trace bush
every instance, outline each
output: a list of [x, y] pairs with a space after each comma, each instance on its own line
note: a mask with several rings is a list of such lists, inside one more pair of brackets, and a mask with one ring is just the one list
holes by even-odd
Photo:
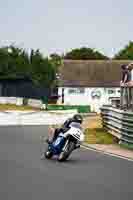
[[83, 106], [77, 105], [48, 105], [48, 110], [66, 110], [77, 109], [79, 113], [89, 113], [90, 111], [90, 106], [88, 105], [81, 105]]

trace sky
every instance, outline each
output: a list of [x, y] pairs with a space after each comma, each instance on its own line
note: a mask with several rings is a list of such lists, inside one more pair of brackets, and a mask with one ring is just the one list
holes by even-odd
[[133, 0], [64, 0], [0, 0], [0, 46], [14, 44], [20, 47], [28, 49], [39, 49], [44, 55], [48, 55], [52, 53], [58, 53], [60, 54], [65, 53], [75, 48], [85, 47], [94, 48], [105, 54], [107, 56], [111, 57], [115, 54], [132, 40], [133, 42]]

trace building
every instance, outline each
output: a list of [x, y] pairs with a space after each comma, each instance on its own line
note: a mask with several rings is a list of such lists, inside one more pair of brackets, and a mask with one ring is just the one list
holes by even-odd
[[91, 111], [99, 112], [100, 108], [103, 104], [111, 104], [112, 100], [115, 99], [119, 99], [120, 97], [120, 91], [121, 69], [121, 65], [130, 63], [132, 61], [114, 60], [79, 60], [64, 60], [63, 64], [60, 69], [59, 71], [60, 75], [60, 85], [61, 85], [58, 90], [58, 94], [60, 97], [58, 101], [58, 104], [72, 105], [90, 105], [91, 107]]

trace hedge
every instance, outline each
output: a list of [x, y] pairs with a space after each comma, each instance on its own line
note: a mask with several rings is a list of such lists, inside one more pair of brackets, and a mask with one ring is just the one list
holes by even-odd
[[89, 113], [90, 111], [90, 106], [88, 105], [48, 105], [47, 108], [49, 110], [66, 110], [77, 109], [79, 113]]

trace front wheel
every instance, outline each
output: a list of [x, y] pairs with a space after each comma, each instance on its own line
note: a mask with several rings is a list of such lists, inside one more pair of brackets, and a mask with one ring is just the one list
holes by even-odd
[[61, 162], [66, 160], [67, 159], [66, 154], [65, 152], [61, 152], [59, 156], [58, 157], [58, 161]]
[[58, 158], [58, 161], [61, 162], [66, 160], [70, 155], [75, 148], [75, 143], [73, 142], [69, 142], [65, 148], [65, 150], [61, 152]]

